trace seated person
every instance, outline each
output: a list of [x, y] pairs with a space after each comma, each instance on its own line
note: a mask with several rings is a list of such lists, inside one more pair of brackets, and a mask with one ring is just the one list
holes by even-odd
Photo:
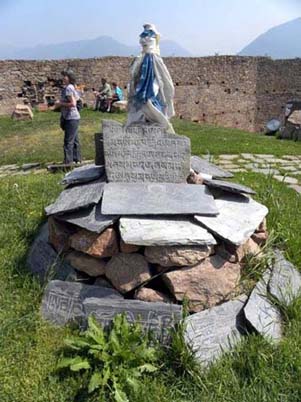
[[113, 92], [112, 96], [109, 100], [108, 104], [108, 108], [107, 111], [109, 112], [111, 111], [111, 107], [113, 103], [119, 101], [123, 100], [123, 92], [119, 86], [118, 86], [116, 82], [113, 82], [112, 85]]
[[105, 100], [112, 97], [112, 92], [111, 88], [109, 84], [105, 78], [102, 78], [101, 80], [102, 84], [102, 87], [98, 90], [100, 91], [94, 91], [94, 93], [96, 98], [95, 109], [93, 110], [99, 110], [101, 109], [101, 105], [103, 102]]

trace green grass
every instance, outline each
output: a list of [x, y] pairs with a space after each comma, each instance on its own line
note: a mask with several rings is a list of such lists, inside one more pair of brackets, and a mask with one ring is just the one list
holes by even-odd
[[[61, 162], [63, 158], [63, 134], [59, 127], [59, 114], [55, 112], [36, 112], [32, 122], [27, 121], [21, 122], [13, 121], [8, 117], [0, 117], [0, 164], [20, 164], [28, 162]], [[235, 129], [228, 129], [217, 127], [197, 124], [174, 118], [173, 122], [176, 133], [190, 136], [192, 143], [192, 152], [196, 154], [237, 154], [242, 152], [264, 154], [273, 154], [277, 156], [288, 154], [301, 154], [301, 142], [283, 141], [278, 140], [273, 137], [268, 137], [261, 134], [249, 133]], [[100, 131], [101, 119], [113, 118], [122, 121], [126, 119], [126, 114], [105, 114], [88, 110], [83, 110], [80, 130], [83, 159], [94, 159], [94, 133]]]
[[[59, 185], [60, 175], [41, 174], [22, 177], [11, 177], [0, 180], [0, 376], [0, 402], [7, 402], [96, 402], [101, 400], [92, 397], [74, 399], [82, 381], [81, 376], [60, 377], [54, 372], [59, 350], [62, 346], [63, 338], [71, 331], [65, 328], [55, 328], [40, 320], [39, 312], [42, 290], [39, 284], [26, 271], [25, 258], [31, 242], [44, 218], [43, 209], [46, 205], [54, 200], [61, 190]], [[156, 373], [153, 378], [145, 379], [139, 396], [132, 396], [129, 402], [297, 402], [301, 400], [301, 299], [286, 311], [285, 323], [285, 336], [278, 346], [271, 346], [258, 336], [250, 336], [232, 353], [227, 355], [206, 372], [199, 371], [193, 378], [182, 370], [174, 370], [175, 360], [169, 352], [161, 360], [165, 364], [160, 373]], [[283, 184], [262, 175], [250, 174], [242, 174], [236, 177], [237, 181], [250, 186], [257, 190], [257, 199], [269, 206], [268, 227], [277, 233], [276, 244], [285, 251], [290, 260], [300, 268], [301, 264], [301, 197]]]

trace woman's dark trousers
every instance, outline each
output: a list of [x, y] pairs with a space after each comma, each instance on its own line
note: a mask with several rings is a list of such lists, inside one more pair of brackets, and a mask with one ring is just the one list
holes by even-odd
[[81, 155], [79, 138], [78, 131], [79, 123], [79, 119], [75, 120], [65, 120], [64, 125], [64, 130], [65, 134], [64, 139], [64, 164], [70, 164], [73, 162], [81, 162]]

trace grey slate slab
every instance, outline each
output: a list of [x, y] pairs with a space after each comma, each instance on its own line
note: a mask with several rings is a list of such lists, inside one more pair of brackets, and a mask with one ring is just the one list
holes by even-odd
[[109, 120], [103, 120], [103, 134], [104, 152], [106, 173], [109, 182], [154, 182], [185, 183], [190, 171], [190, 139], [186, 137], [165, 132], [163, 127], [146, 123], [136, 123], [126, 127], [115, 121]]
[[151, 330], [162, 342], [167, 342], [169, 338], [169, 331], [182, 317], [182, 307], [174, 304], [146, 302], [135, 300], [111, 300], [90, 298], [85, 300], [83, 304], [86, 316], [87, 317], [92, 313], [98, 321], [100, 323], [105, 327], [110, 326], [116, 314], [124, 313], [128, 321], [131, 323], [138, 321], [146, 331]]
[[84, 312], [83, 303], [85, 299], [92, 297], [96, 300], [103, 298], [110, 301], [114, 299], [122, 299], [122, 297], [116, 290], [98, 286], [86, 285], [79, 283], [54, 280], [49, 283], [45, 290], [42, 301], [41, 312], [43, 318], [57, 325], [64, 325], [71, 321], [84, 321], [85, 314]]
[[282, 335], [281, 320], [281, 316], [280, 312], [274, 304], [270, 301], [267, 288], [271, 273], [268, 268], [263, 275], [262, 279], [257, 283], [250, 296], [244, 308], [244, 312], [246, 319], [251, 325], [254, 328], [262, 335], [269, 340], [276, 342], [280, 340]]
[[174, 217], [160, 216], [152, 217], [143, 216], [139, 217], [121, 217], [119, 226], [121, 235], [124, 242], [128, 244], [132, 244], [148, 246], [164, 246], [187, 245], [215, 245], [216, 241], [210, 233], [199, 225], [193, 222], [193, 220], [186, 217]]
[[106, 215], [145, 215], [168, 214], [172, 215], [187, 214], [193, 214], [216, 215], [218, 212], [213, 197], [206, 188], [206, 186], [186, 184], [158, 183], [109, 183], [105, 185], [102, 203], [102, 213]]
[[70, 278], [71, 279], [75, 278], [76, 276], [74, 269], [68, 264], [59, 258], [58, 254], [56, 252], [48, 242], [48, 225], [46, 222], [42, 227], [38, 235], [34, 241], [30, 249], [29, 253], [27, 257], [27, 265], [31, 273], [32, 273], [38, 277], [41, 283], [44, 283], [48, 280], [55, 278], [63, 280]]
[[224, 303], [220, 305], [189, 316], [183, 321], [186, 325], [185, 334], [185, 340], [195, 353], [196, 357], [203, 366], [208, 366], [212, 362], [220, 357], [224, 352], [229, 350], [233, 347], [240, 341], [242, 336], [240, 330], [244, 329], [241, 321], [240, 314], [248, 296], [241, 296], [240, 298]]
[[238, 193], [253, 194], [257, 193], [255, 191], [248, 187], [237, 183], [223, 181], [217, 180], [212, 180], [204, 179], [204, 183], [210, 188], [214, 188], [233, 193]]
[[201, 173], [207, 174], [213, 177], [214, 179], [229, 178], [233, 177], [233, 174], [229, 172], [224, 170], [217, 166], [211, 163], [210, 163], [204, 159], [197, 156], [191, 156], [190, 162], [191, 166], [192, 169], [197, 173]]
[[241, 195], [228, 193], [215, 200], [215, 202], [220, 215], [213, 217], [207, 217], [198, 215], [194, 218], [211, 232], [217, 235], [223, 239], [236, 245], [240, 245], [246, 242], [266, 216], [269, 210], [263, 205], [250, 198]]
[[59, 219], [64, 221], [78, 226], [85, 229], [93, 232], [100, 233], [104, 231], [108, 227], [118, 220], [118, 216], [114, 215], [103, 215], [101, 212], [101, 203], [91, 206], [87, 208], [81, 209], [77, 211], [57, 216]]
[[269, 291], [277, 300], [285, 305], [289, 305], [293, 300], [301, 294], [301, 275], [296, 269], [293, 264], [286, 260], [281, 252], [278, 250], [274, 252], [275, 260], [273, 265], [270, 279], [269, 284]]
[[62, 192], [54, 203], [45, 208], [46, 215], [59, 214], [66, 212], [73, 211], [82, 208], [87, 207], [93, 204], [97, 204], [101, 199], [105, 183], [99, 180], [98, 181], [92, 182], [85, 184], [79, 185], [66, 189]]
[[78, 168], [76, 168], [72, 171], [66, 174], [61, 183], [64, 185], [69, 185], [89, 182], [94, 181], [101, 178], [104, 174], [105, 170], [104, 166], [97, 166], [94, 164], [87, 164], [89, 165], [82, 166]]

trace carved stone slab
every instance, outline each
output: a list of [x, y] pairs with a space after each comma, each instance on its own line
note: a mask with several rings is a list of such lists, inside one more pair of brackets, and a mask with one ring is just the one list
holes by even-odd
[[118, 218], [118, 216], [106, 215], [102, 215], [101, 210], [101, 204], [97, 204], [77, 211], [58, 216], [59, 219], [78, 226], [93, 232], [100, 233], [104, 231], [108, 227], [114, 223]]
[[106, 215], [144, 215], [167, 214], [173, 215], [182, 214], [193, 214], [216, 215], [218, 212], [213, 197], [206, 188], [206, 186], [187, 184], [157, 183], [109, 183], [105, 185], [102, 203], [102, 213]]
[[127, 244], [133, 244], [147, 246], [164, 246], [187, 245], [216, 245], [216, 240], [208, 231], [192, 221], [191, 219], [183, 217], [174, 217], [172, 218], [164, 216], [154, 217], [145, 217], [125, 217], [120, 219], [120, 231], [123, 241]]
[[239, 330], [244, 328], [240, 318], [240, 313], [248, 296], [241, 296], [239, 299], [233, 300], [207, 310], [191, 315], [185, 319], [186, 328], [185, 333], [185, 340], [195, 353], [196, 358], [200, 361], [202, 365], [206, 366], [221, 356], [223, 352], [227, 351], [239, 342], [242, 336]]
[[122, 299], [122, 296], [118, 292], [113, 289], [97, 286], [86, 285], [79, 283], [55, 280], [50, 282], [45, 290], [42, 301], [41, 312], [44, 319], [48, 320], [57, 325], [64, 325], [71, 321], [80, 321], [84, 320], [84, 312], [83, 303], [85, 299], [92, 297], [97, 298], [94, 300], [99, 300], [99, 298], [104, 298], [109, 299], [110, 303], [114, 299]]
[[42, 227], [38, 235], [34, 241], [29, 252], [27, 259], [27, 265], [29, 269], [33, 274], [38, 276], [39, 280], [43, 283], [50, 279], [56, 278], [64, 280], [75, 277], [75, 272], [73, 268], [68, 264], [60, 259], [56, 252], [48, 242], [48, 225], [46, 222]]
[[131, 322], [139, 321], [145, 330], [151, 330], [162, 342], [167, 342], [169, 337], [169, 331], [182, 317], [182, 307], [177, 305], [157, 302], [146, 302], [135, 300], [111, 300], [90, 298], [85, 300], [83, 304], [87, 318], [92, 313], [98, 321], [100, 323], [105, 327], [110, 326], [116, 314], [124, 313], [126, 316], [128, 321]]
[[45, 208], [46, 215], [59, 214], [66, 212], [72, 211], [89, 206], [89, 205], [96, 204], [100, 201], [105, 183], [102, 180], [93, 182], [69, 188], [63, 191], [62, 192], [54, 203]]
[[270, 270], [266, 270], [261, 280], [256, 285], [251, 294], [247, 303], [244, 308], [244, 313], [247, 320], [251, 325], [254, 328], [261, 334], [269, 340], [276, 341], [280, 340], [282, 334], [281, 321], [281, 314], [274, 304], [269, 300], [267, 288], [270, 277]]
[[293, 300], [301, 294], [301, 275], [289, 261], [287, 261], [279, 250], [274, 252], [275, 259], [270, 278], [269, 285], [269, 292], [281, 303], [285, 305], [289, 305]]
[[210, 232], [214, 233], [225, 240], [230, 242], [236, 245], [240, 245], [246, 242], [266, 216], [269, 210], [263, 205], [249, 198], [242, 195], [226, 194], [221, 197], [214, 200], [220, 214], [215, 217], [195, 216], [195, 219], [208, 229]]
[[196, 173], [207, 174], [211, 176], [215, 179], [224, 178], [229, 178], [233, 177], [233, 174], [229, 172], [224, 170], [217, 166], [208, 162], [204, 159], [201, 158], [197, 156], [191, 156], [191, 167]]
[[160, 127], [155, 125], [143, 124], [131, 126], [126, 128], [116, 121], [104, 120], [103, 125], [104, 150], [106, 174], [109, 182], [155, 182], [178, 183], [185, 183], [190, 170], [190, 139], [186, 137], [173, 134], [167, 133]]
[[95, 166], [94, 164], [90, 164], [75, 169], [72, 171], [66, 174], [64, 178], [61, 183], [64, 185], [70, 185], [74, 184], [85, 183], [96, 180], [100, 178], [104, 175], [105, 171], [104, 166]]
[[255, 194], [255, 191], [248, 187], [240, 184], [218, 180], [210, 180], [204, 179], [204, 183], [211, 189], [211, 188], [215, 189], [219, 189], [227, 192], [236, 193]]

